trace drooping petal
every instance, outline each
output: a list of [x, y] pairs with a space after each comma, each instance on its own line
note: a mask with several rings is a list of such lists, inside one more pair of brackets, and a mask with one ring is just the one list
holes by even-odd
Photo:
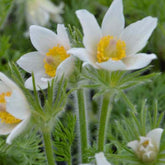
[[150, 17], [147, 17], [130, 25], [122, 32], [121, 36], [121, 40], [125, 41], [126, 45], [126, 52], [127, 56], [135, 54], [143, 48], [146, 44], [154, 29], [156, 28], [157, 24], [157, 18], [155, 18], [148, 16]]
[[60, 44], [60, 45], [65, 46], [63, 47], [67, 50], [70, 49], [70, 43], [69, 39], [65, 26], [62, 24], [58, 24], [57, 27], [57, 34]]
[[73, 56], [69, 57], [61, 63], [58, 67], [56, 71], [56, 75], [58, 78], [59, 79], [63, 76], [66, 78], [71, 75], [71, 74], [73, 71], [75, 64], [74, 66], [75, 58], [76, 57], [71, 57]]
[[157, 147], [159, 151], [160, 144], [161, 136], [163, 132], [163, 129], [161, 128], [157, 128], [155, 129], [150, 131], [147, 135], [147, 137], [149, 137], [153, 140], [151, 141], [155, 141], [154, 142], [157, 146]]
[[124, 70], [125, 70], [126, 67], [124, 63], [121, 61], [108, 60], [108, 61], [100, 63], [97, 62], [96, 64], [99, 66], [100, 66], [100, 68], [111, 71]]
[[94, 64], [96, 62], [96, 58], [93, 54], [88, 52], [85, 48], [73, 48], [68, 51], [67, 52], [67, 53], [79, 58], [81, 60], [85, 62], [92, 63]]
[[139, 146], [139, 142], [136, 140], [134, 141], [132, 141], [127, 144], [127, 146], [131, 148], [133, 151], [137, 152], [138, 146]]
[[140, 53], [135, 55], [129, 56], [127, 57], [122, 60], [127, 67], [125, 68], [128, 70], [139, 69], [145, 67], [151, 63], [151, 61], [157, 58], [155, 54], [150, 54]]
[[30, 115], [30, 109], [26, 99], [22, 92], [21, 92], [17, 90], [13, 90], [11, 95], [12, 96], [8, 97], [5, 98], [6, 102], [6, 111], [15, 117], [22, 120], [26, 118]]
[[28, 53], [20, 57], [20, 58], [17, 62], [17, 63], [21, 68], [30, 73], [35, 72], [33, 73], [38, 72], [44, 71], [44, 56], [42, 55], [38, 52], [31, 52], [29, 53]]
[[110, 35], [113, 36], [118, 37], [120, 35], [124, 28], [125, 22], [123, 12], [123, 7], [122, 0], [114, 0], [105, 15], [102, 23], [102, 32], [104, 36]]
[[[48, 76], [43, 74], [43, 73], [39, 73], [34, 75], [35, 79], [36, 87], [37, 90], [44, 89], [46, 89], [48, 86], [48, 81], [43, 81], [46, 80], [46, 79], [43, 80], [44, 77], [46, 77]], [[25, 87], [28, 89], [33, 90], [33, 86], [32, 77], [28, 78], [25, 82]]]
[[12, 131], [7, 138], [6, 141], [7, 144], [11, 144], [15, 137], [16, 138], [23, 130], [24, 132], [24, 130], [29, 122], [30, 118], [30, 116], [24, 120], [17, 125]]
[[94, 16], [86, 10], [80, 10], [76, 11], [76, 14], [79, 19], [83, 29], [84, 36], [83, 41], [84, 45], [87, 49], [88, 50], [93, 51], [91, 52], [96, 52], [97, 48], [97, 45], [102, 35], [101, 32], [101, 30]]
[[17, 124], [10, 124], [2, 123], [0, 120], [0, 135], [6, 135], [10, 133]]
[[39, 26], [34, 25], [30, 26], [30, 38], [33, 45], [39, 52], [43, 54], [46, 53], [55, 46], [57, 46], [58, 41], [57, 36], [53, 31], [49, 30], [46, 28], [41, 27]]
[[97, 165], [111, 165], [106, 159], [103, 152], [102, 152], [95, 154], [95, 158], [96, 158]]

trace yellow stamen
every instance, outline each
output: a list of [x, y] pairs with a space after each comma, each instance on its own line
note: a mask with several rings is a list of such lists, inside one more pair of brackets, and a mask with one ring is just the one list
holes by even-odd
[[146, 148], [149, 144], [149, 140], [147, 140], [143, 142], [142, 145]]
[[56, 70], [60, 63], [70, 56], [69, 53], [68, 55], [64, 47], [62, 46], [56, 45], [58, 46], [51, 48], [53, 49], [49, 49], [49, 51], [46, 55], [45, 60], [44, 58], [44, 63], [45, 73], [51, 77], [54, 77], [56, 74]]
[[120, 60], [127, 56], [126, 55], [125, 51], [126, 49], [126, 45], [124, 41], [115, 39], [113, 36], [104, 36], [106, 37], [102, 37], [98, 45], [97, 46], [97, 60], [99, 63], [104, 62], [110, 60], [108, 59], [117, 60], [115, 61]]
[[10, 97], [11, 96], [11, 92], [7, 92], [5, 93], [1, 93], [0, 96], [0, 115], [1, 123], [12, 124], [20, 122], [21, 120], [16, 118], [7, 112], [6, 111], [6, 102], [5, 97]]

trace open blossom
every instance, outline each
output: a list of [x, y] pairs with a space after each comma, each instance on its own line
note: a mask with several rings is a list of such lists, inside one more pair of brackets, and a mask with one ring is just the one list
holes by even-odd
[[9, 144], [11, 144], [13, 139], [23, 131], [28, 123], [30, 119], [30, 111], [29, 106], [25, 97], [20, 88], [12, 81], [8, 78], [2, 73], [0, 71], [0, 135], [5, 135], [9, 134], [6, 141]]
[[143, 48], [144, 48], [150, 36], [157, 25], [157, 18], [150, 17], [146, 17], [143, 19], [132, 24], [125, 28], [124, 29], [125, 24], [123, 12], [123, 7], [122, 0], [114, 0], [105, 15], [102, 22], [101, 29], [99, 26], [94, 16], [86, 10], [80, 10], [76, 11], [77, 16], [82, 26], [84, 35], [83, 42], [85, 48], [73, 48], [67, 52], [79, 58], [85, 62], [84, 64], [90, 64], [96, 68], [102, 68], [110, 71], [139, 69], [144, 67], [148, 65], [153, 59], [156, 59], [156, 55], [154, 54], [137, 53]]
[[159, 128], [152, 130], [145, 136], [147, 137], [140, 136], [140, 140], [138, 140], [132, 141], [127, 144], [127, 146], [133, 149], [138, 158], [144, 162], [150, 162], [155, 160], [156, 159], [159, 152], [161, 136], [163, 132], [163, 129]]
[[[103, 152], [101, 152], [96, 154], [95, 153], [96, 165], [111, 165], [106, 159]], [[82, 165], [95, 165], [93, 164], [79, 164]]]
[[48, 25], [50, 19], [51, 20], [55, 22], [60, 23], [62, 22], [62, 17], [59, 15], [63, 13], [63, 9], [64, 5], [62, 2], [59, 6], [55, 6], [51, 1], [47, 0], [28, 0], [24, 3], [26, 3], [26, 19], [28, 26], [33, 25], [39, 25], [43, 26]]
[[[63, 24], [58, 24], [57, 29], [57, 34], [45, 28], [39, 26], [33, 25], [30, 28], [30, 38], [33, 45], [37, 50], [38, 51], [28, 53], [22, 56], [17, 62], [18, 65], [26, 71], [30, 73], [34, 73], [35, 80], [37, 89], [46, 89], [48, 86], [48, 81], [52, 80], [56, 75], [59, 78], [64, 75], [66, 77], [70, 75], [74, 66], [74, 57], [70, 56], [67, 52], [70, 48], [70, 43], [67, 32]], [[25, 85], [26, 88], [33, 90], [32, 76], [30, 78], [26, 80]]]

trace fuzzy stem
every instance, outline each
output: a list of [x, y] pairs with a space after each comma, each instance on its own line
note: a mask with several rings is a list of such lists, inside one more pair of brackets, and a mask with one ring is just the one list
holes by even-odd
[[79, 127], [80, 131], [79, 129], [80, 134], [80, 138], [81, 152], [80, 150], [81, 154], [80, 152], [81, 156], [81, 162], [83, 163], [87, 163], [83, 156], [85, 154], [86, 150], [88, 147], [87, 129], [87, 123], [86, 112], [85, 108], [84, 93], [83, 89], [78, 89], [77, 91], [77, 95], [78, 111]]
[[105, 139], [106, 135], [107, 125], [109, 117], [110, 108], [109, 104], [110, 106], [110, 96], [106, 95], [103, 96], [101, 111], [100, 116], [99, 128], [98, 139], [98, 151], [104, 151], [104, 146], [106, 138]]
[[51, 134], [50, 130], [49, 130], [45, 128], [45, 129], [42, 130], [44, 142], [45, 147], [45, 151], [48, 163], [48, 165], [56, 165], [54, 158], [54, 156], [52, 146]]

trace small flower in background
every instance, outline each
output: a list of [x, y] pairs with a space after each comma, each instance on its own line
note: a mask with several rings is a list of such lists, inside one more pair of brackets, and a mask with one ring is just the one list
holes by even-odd
[[[96, 165], [111, 165], [106, 159], [103, 152], [101, 152], [96, 154], [95, 153]], [[95, 165], [93, 164], [79, 164], [82, 165]]]
[[[41, 89], [46, 89], [48, 86], [48, 81], [51, 81], [56, 75], [59, 79], [60, 78], [64, 75], [65, 78], [69, 76], [71, 73], [73, 69], [74, 65], [74, 57], [70, 56], [67, 52], [70, 48], [70, 43], [67, 32], [63, 24], [58, 24], [57, 29], [57, 34], [54, 33], [54, 32], [47, 29], [39, 26], [33, 25], [30, 28], [30, 38], [33, 45], [37, 50], [38, 51], [34, 52], [28, 53], [22, 56], [17, 62], [18, 65], [26, 71], [30, 73], [34, 73], [35, 80], [38, 91], [41, 87]], [[32, 76], [30, 78], [26, 80], [25, 85], [26, 88], [33, 90]]]
[[61, 2], [59, 6], [55, 6], [51, 1], [47, 0], [28, 0], [24, 3], [26, 3], [26, 19], [28, 27], [31, 25], [39, 25], [44, 26], [48, 25], [50, 20], [52, 20], [54, 22], [61, 23], [63, 20], [61, 16], [59, 15], [63, 13], [64, 4], [62, 3]]
[[20, 88], [12, 81], [8, 78], [2, 73], [0, 71], [0, 135], [5, 135], [9, 134], [6, 141], [9, 144], [11, 144], [13, 139], [23, 131], [28, 123], [30, 119], [30, 111], [29, 106], [25, 97]]
[[149, 162], [153, 161], [157, 158], [157, 154], [159, 153], [160, 144], [161, 136], [163, 132], [163, 129], [159, 128], [152, 130], [146, 135], [146, 137], [141, 136], [139, 140], [132, 141], [127, 144], [128, 147], [132, 148], [135, 153], [139, 159], [143, 161], [144, 162]]
[[112, 71], [121, 70], [127, 70], [138, 69], [142, 68], [146, 66], [154, 59], [156, 59], [156, 55], [154, 54], [137, 53], [143, 48], [144, 48], [150, 36], [157, 25], [157, 18], [149, 17], [151, 16], [145, 18], [130, 25], [124, 29], [125, 24], [123, 12], [123, 7], [122, 0], [114, 0], [108, 10], [103, 19], [101, 29], [99, 26], [94, 16], [86, 10], [81, 10], [75, 11], [79, 19], [83, 29], [84, 35], [83, 41], [85, 48], [73, 48], [67, 52], [79, 58], [87, 64], [91, 64], [96, 68], [101, 68]]

